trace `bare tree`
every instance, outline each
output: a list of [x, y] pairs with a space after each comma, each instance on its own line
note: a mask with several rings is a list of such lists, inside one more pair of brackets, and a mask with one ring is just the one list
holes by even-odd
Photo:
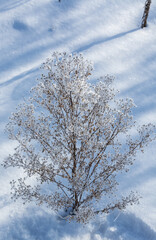
[[[152, 134], [155, 128], [152, 124], [144, 125], [138, 129], [137, 133], [134, 137], [129, 135], [129, 130], [136, 125], [132, 118], [131, 110], [134, 105], [132, 99], [115, 99], [115, 91], [112, 86], [113, 78], [109, 76], [100, 79], [96, 85], [91, 85], [87, 81], [92, 71], [92, 65], [84, 59], [82, 55], [71, 55], [55, 53], [42, 65], [47, 74], [42, 76], [38, 83], [31, 91], [32, 97], [25, 103], [19, 106], [17, 112], [13, 113], [7, 126], [10, 139], [16, 140], [19, 144], [14, 154], [9, 156], [4, 162], [4, 168], [17, 167], [24, 170], [25, 176], [17, 181], [11, 181], [13, 199], [22, 198], [24, 203], [35, 200], [37, 204], [45, 204], [49, 207], [57, 212], [61, 209], [65, 209], [69, 219], [73, 218], [80, 222], [86, 222], [98, 213], [107, 213], [116, 208], [123, 209], [129, 204], [135, 203], [138, 199], [132, 191], [128, 196], [116, 196], [117, 187], [118, 183], [115, 177], [123, 171], [127, 171], [133, 163], [137, 151], [142, 149], [153, 139]], [[33, 177], [36, 179], [36, 186], [27, 181]]]
[[151, 2], [151, 0], [146, 0], [145, 5], [144, 11], [142, 19], [141, 28], [147, 27], [147, 20], [149, 13]]

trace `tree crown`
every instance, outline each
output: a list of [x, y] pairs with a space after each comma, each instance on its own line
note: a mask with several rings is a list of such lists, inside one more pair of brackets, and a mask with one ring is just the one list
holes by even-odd
[[[112, 86], [113, 77], [109, 76], [100, 79], [96, 85], [92, 85], [88, 83], [88, 79], [91, 74], [93, 69], [91, 63], [84, 59], [81, 54], [69, 55], [65, 53], [55, 53], [42, 65], [47, 74], [42, 74], [36, 86], [31, 90], [32, 96], [26, 104], [21, 104], [15, 113], [13, 113], [7, 126], [7, 130], [10, 138], [16, 140], [19, 144], [14, 154], [9, 156], [4, 162], [4, 167], [19, 167], [25, 170], [26, 176], [17, 181], [11, 181], [13, 198], [22, 198], [24, 202], [35, 200], [38, 205], [45, 203], [49, 207], [58, 212], [62, 208], [67, 211], [69, 219], [74, 218], [78, 221], [82, 222], [86, 222], [96, 214], [101, 213], [107, 213], [116, 208], [123, 209], [128, 205], [138, 201], [138, 199], [132, 191], [129, 196], [116, 198], [115, 194], [118, 183], [115, 177], [123, 171], [127, 171], [134, 160], [138, 150], [142, 150], [151, 141], [156, 137], [152, 135], [155, 128], [152, 124], [144, 125], [138, 129], [136, 136], [129, 136], [129, 130], [136, 125], [133, 120], [131, 111], [134, 106], [132, 99], [115, 99], [115, 91]], [[27, 179], [33, 176], [36, 178], [36, 186], [27, 185]]]

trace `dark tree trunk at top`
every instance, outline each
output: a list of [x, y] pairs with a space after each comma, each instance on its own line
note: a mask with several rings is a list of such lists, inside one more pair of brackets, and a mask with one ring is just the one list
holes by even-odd
[[141, 28], [147, 27], [147, 20], [149, 13], [151, 2], [151, 0], [146, 0], [145, 5], [144, 11], [143, 15], [142, 20]]

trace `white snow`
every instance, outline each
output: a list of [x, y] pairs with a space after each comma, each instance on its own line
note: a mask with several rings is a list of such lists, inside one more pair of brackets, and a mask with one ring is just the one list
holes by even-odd
[[[40, 76], [40, 64], [54, 51], [83, 52], [84, 56], [94, 63], [94, 71], [91, 81], [95, 81], [101, 76], [108, 74], [115, 76], [115, 85], [120, 91], [120, 96], [133, 98], [138, 108], [134, 111], [134, 118], [141, 124], [151, 122], [156, 124], [156, 16], [156, 1], [152, 1], [147, 28], [139, 29], [145, 0], [61, 0], [61, 4], [56, 0], [0, 0], [0, 99], [0, 163], [14, 149], [15, 143], [9, 141], [3, 130], [11, 113], [22, 100], [29, 96], [29, 90], [35, 83], [36, 78]], [[36, 207], [32, 204], [25, 206], [18, 200], [15, 204], [10, 197], [10, 180], [18, 176], [20, 170], [12, 169], [5, 170], [0, 166], [0, 240], [43, 240], [55, 239], [60, 240], [125, 240], [156, 240], [156, 143], [154, 142], [146, 149], [144, 154], [138, 154], [136, 161], [130, 172], [122, 177], [120, 189], [124, 193], [129, 190], [133, 189], [138, 191], [142, 197], [139, 205], [129, 207], [124, 213], [116, 211], [105, 218], [100, 217], [84, 227], [75, 223], [70, 224], [60, 220], [51, 212], [43, 207]]]

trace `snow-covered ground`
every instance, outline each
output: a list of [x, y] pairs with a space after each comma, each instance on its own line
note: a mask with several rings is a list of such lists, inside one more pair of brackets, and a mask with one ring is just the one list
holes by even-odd
[[[138, 106], [134, 113], [134, 117], [140, 124], [151, 122], [156, 124], [156, 1], [152, 1], [151, 9], [148, 21], [148, 28], [140, 29], [141, 20], [145, 0], [61, 0], [61, 4], [56, 0], [0, 0], [0, 123], [0, 163], [13, 149], [16, 143], [9, 141], [4, 132], [4, 128], [11, 113], [21, 101], [29, 95], [29, 90], [35, 83], [36, 78], [40, 76], [40, 64], [54, 51], [83, 52], [84, 56], [94, 62], [94, 71], [91, 81], [95, 81], [101, 76], [108, 74], [115, 76], [115, 84], [119, 90], [122, 97], [131, 97]], [[138, 154], [137, 160], [129, 173], [121, 178], [121, 189], [122, 193], [132, 189], [137, 190], [142, 197], [140, 205], [129, 207], [124, 213], [116, 211], [108, 216], [99, 218], [84, 227], [75, 223], [70, 224], [60, 220], [51, 212], [43, 207], [35, 207], [33, 203], [24, 207], [20, 201], [14, 203], [10, 198], [10, 180], [21, 173], [16, 169], [5, 170], [0, 166], [0, 240], [48, 240], [52, 239], [61, 240], [81, 239], [90, 240], [156, 240], [156, 143], [152, 143], [146, 150], [144, 154]]]

